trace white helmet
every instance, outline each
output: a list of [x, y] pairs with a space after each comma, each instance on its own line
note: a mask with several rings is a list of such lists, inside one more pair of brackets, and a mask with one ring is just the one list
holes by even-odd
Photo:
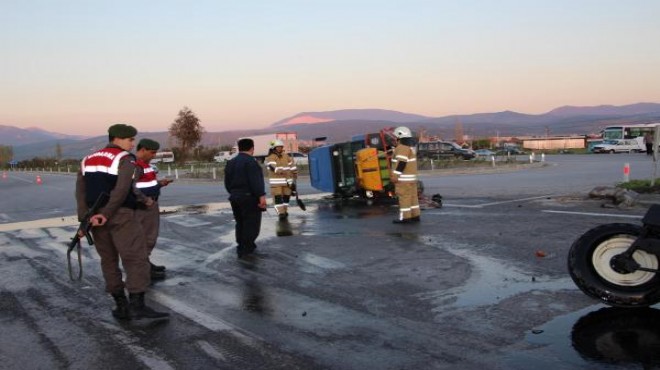
[[404, 126], [401, 126], [394, 129], [394, 135], [398, 138], [410, 138], [412, 137], [412, 133], [410, 129]]
[[280, 140], [274, 140], [270, 142], [271, 149], [272, 148], [274, 148], [280, 146], [284, 147], [284, 143]]

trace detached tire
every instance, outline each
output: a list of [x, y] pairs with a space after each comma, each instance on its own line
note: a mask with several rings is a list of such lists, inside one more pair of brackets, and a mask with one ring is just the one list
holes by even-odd
[[[621, 223], [614, 223], [599, 226], [590, 230], [577, 239], [570, 248], [568, 259], [568, 269], [571, 277], [576, 284], [585, 294], [598, 299], [609, 305], [623, 307], [639, 307], [648, 306], [660, 301], [660, 277], [658, 273], [642, 271], [637, 271], [627, 274], [621, 274], [611, 268], [610, 263], [612, 258], [628, 249], [641, 232], [641, 226]], [[639, 266], [657, 270], [659, 266], [658, 256], [639, 250], [632, 255]]]

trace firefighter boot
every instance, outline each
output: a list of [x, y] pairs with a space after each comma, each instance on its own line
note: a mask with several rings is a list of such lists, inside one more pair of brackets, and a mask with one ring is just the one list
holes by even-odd
[[113, 317], [119, 320], [130, 320], [129, 302], [126, 297], [124, 292], [111, 294], [116, 304], [116, 308], [112, 312]]
[[140, 319], [144, 318], [149, 319], [169, 319], [170, 313], [160, 312], [156, 311], [149, 307], [145, 305], [144, 298], [145, 292], [139, 293], [129, 293], [130, 304], [130, 308], [131, 314], [133, 319]]

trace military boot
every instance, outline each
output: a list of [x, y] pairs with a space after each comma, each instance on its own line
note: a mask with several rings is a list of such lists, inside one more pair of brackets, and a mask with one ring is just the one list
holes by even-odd
[[165, 271], [159, 271], [151, 270], [150, 272], [150, 276], [152, 281], [165, 279], [166, 275]]
[[151, 271], [156, 271], [161, 272], [166, 270], [166, 267], [161, 265], [156, 265], [150, 262], [150, 267]]
[[134, 319], [140, 319], [144, 318], [151, 319], [169, 319], [170, 313], [160, 312], [156, 311], [149, 307], [145, 305], [144, 298], [145, 293], [144, 292], [140, 293], [129, 293], [130, 305], [131, 317]]
[[115, 301], [116, 307], [113, 311], [112, 309], [112, 314], [116, 319], [121, 320], [130, 320], [130, 316], [129, 303], [126, 297], [124, 291], [119, 293], [115, 293], [111, 295]]

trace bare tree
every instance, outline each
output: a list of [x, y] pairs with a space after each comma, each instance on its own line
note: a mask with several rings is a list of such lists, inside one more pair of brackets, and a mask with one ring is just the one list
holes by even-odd
[[11, 146], [4, 145], [0, 145], [0, 166], [4, 163], [8, 163], [13, 160], [13, 147]]
[[184, 158], [187, 157], [191, 149], [197, 146], [197, 145], [201, 140], [204, 130], [200, 123], [200, 119], [187, 107], [183, 107], [178, 114], [178, 118], [170, 125], [169, 133], [172, 137], [176, 138]]

